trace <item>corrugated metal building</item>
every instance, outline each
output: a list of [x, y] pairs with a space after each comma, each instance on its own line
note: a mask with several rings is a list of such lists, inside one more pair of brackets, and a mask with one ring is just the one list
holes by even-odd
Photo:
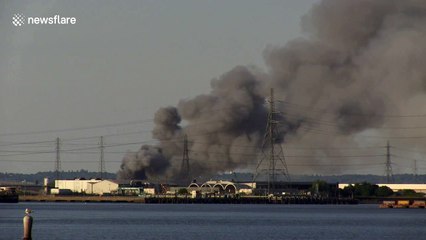
[[140, 181], [119, 180], [115, 180], [107, 179], [109, 180], [93, 179], [88, 180], [84, 179], [73, 179], [71, 180], [55, 180], [55, 189], [52, 189], [52, 194], [60, 194], [65, 191], [69, 191], [73, 193], [84, 194], [107, 195], [111, 194], [118, 195], [132, 195], [151, 194], [155, 194], [155, 188], [152, 184], [144, 183]]
[[76, 193], [80, 193], [93, 194], [93, 190], [94, 184], [101, 182], [103, 180], [97, 179], [86, 179], [80, 178], [82, 179], [62, 180], [55, 180], [55, 188], [58, 189], [68, 189], [73, 192]]

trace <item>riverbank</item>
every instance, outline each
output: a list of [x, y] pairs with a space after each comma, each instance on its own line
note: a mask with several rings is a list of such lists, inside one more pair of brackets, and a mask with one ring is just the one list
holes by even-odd
[[111, 202], [111, 203], [115, 202], [138, 203], [145, 203], [145, 198], [138, 197], [124, 196], [69, 196], [49, 195], [19, 195], [19, 202]]
[[145, 197], [131, 196], [70, 196], [48, 195], [22, 195], [18, 197], [20, 202], [103, 202], [112, 203], [116, 202], [135, 203], [166, 204], [358, 204], [358, 200], [348, 199], [326, 198], [293, 197], [277, 197], [255, 196], [249, 196], [234, 198], [236, 197], [220, 197], [198, 198], [193, 198], [182, 196], [164, 196], [166, 195]]

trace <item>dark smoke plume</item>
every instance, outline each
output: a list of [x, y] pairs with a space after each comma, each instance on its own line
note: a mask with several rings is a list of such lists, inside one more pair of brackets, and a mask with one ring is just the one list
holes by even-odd
[[128, 153], [124, 156], [123, 161], [121, 166], [121, 170], [118, 174], [118, 177], [124, 179], [144, 179], [151, 175], [155, 175], [164, 174], [165, 170], [169, 165], [169, 160], [162, 154], [162, 150], [159, 148], [146, 145], [143, 145], [139, 151], [135, 153]]
[[[265, 107], [265, 99], [262, 90], [263, 86], [254, 73], [245, 67], [239, 66], [217, 79], [211, 81], [212, 91], [208, 94], [198, 96], [193, 99], [179, 101], [177, 108], [171, 107], [159, 109], [155, 115], [153, 136], [159, 143], [156, 147], [162, 150], [161, 155], [164, 159], [155, 167], [162, 166], [162, 171], [168, 171], [169, 179], [178, 180], [183, 149], [183, 137], [185, 133], [188, 137], [191, 156], [191, 175], [195, 177], [215, 172], [235, 169], [256, 161], [254, 156], [262, 142], [266, 124], [267, 111]], [[150, 164], [134, 164], [139, 162], [150, 163], [156, 160], [150, 159], [136, 159], [137, 155], [127, 154], [124, 159], [118, 176], [122, 178], [145, 178], [157, 173], [159, 169], [152, 171]], [[289, 125], [283, 128], [283, 132], [296, 125], [288, 121]], [[186, 126], [180, 127], [181, 118], [186, 121]], [[241, 146], [248, 146], [242, 150]], [[145, 150], [141, 149], [139, 153]]]
[[[125, 155], [119, 174], [122, 178], [144, 178], [153, 175], [165, 175], [177, 179], [181, 160], [183, 135], [187, 134], [190, 141], [191, 176], [212, 175], [219, 171], [239, 169], [251, 169], [258, 160], [256, 156], [262, 143], [266, 124], [267, 108], [265, 104], [269, 88], [274, 87], [278, 99], [282, 100], [277, 109], [283, 113], [279, 141], [292, 145], [337, 147], [346, 145], [361, 144], [359, 138], [363, 133], [386, 126], [403, 126], [409, 124], [403, 119], [395, 120], [384, 116], [413, 113], [426, 104], [426, 69], [423, 65], [426, 61], [426, 0], [324, 0], [314, 5], [308, 14], [302, 18], [302, 27], [306, 34], [304, 38], [296, 39], [282, 46], [269, 46], [263, 53], [268, 68], [266, 73], [255, 69], [239, 66], [219, 78], [211, 81], [212, 92], [187, 100], [182, 100], [174, 107], [160, 109], [156, 115], [153, 137], [159, 141], [157, 154], [146, 154], [147, 150], [141, 149], [138, 153]], [[320, 162], [324, 159], [291, 159], [287, 161], [306, 163]], [[307, 152], [316, 156], [328, 156], [329, 152], [322, 150]], [[294, 172], [301, 172], [305, 169], [299, 168]], [[351, 161], [342, 157], [339, 161]], [[392, 135], [399, 136], [394, 132], [387, 132]], [[373, 142], [380, 144], [380, 139]]]

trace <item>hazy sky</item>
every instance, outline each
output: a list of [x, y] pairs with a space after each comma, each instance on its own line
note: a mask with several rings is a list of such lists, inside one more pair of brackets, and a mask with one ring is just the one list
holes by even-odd
[[[117, 172], [124, 151], [138, 149], [143, 141], [151, 141], [152, 118], [155, 111], [160, 107], [176, 104], [180, 99], [193, 97], [209, 91], [211, 79], [219, 76], [237, 65], [255, 65], [264, 69], [262, 52], [267, 45], [284, 45], [288, 40], [302, 35], [299, 25], [301, 16], [309, 11], [310, 7], [316, 0], [226, 0], [205, 1], [193, 0], [165, 1], [9, 1], [1, 0], [0, 8], [0, 172], [30, 172], [54, 170], [55, 150], [55, 137], [61, 137], [63, 151], [61, 158], [63, 170], [88, 169], [98, 171], [98, 136], [105, 135], [105, 145], [121, 145], [107, 147], [105, 157], [107, 171]], [[12, 25], [12, 15], [20, 12], [27, 17], [32, 16], [48, 17], [56, 14], [66, 17], [76, 17], [76, 25], [27, 25], [20, 27]]]

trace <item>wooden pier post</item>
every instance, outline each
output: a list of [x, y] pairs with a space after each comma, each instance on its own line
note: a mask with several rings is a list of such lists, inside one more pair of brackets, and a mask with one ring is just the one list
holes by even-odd
[[23, 219], [24, 231], [24, 235], [23, 240], [32, 240], [31, 231], [32, 233], [32, 227], [33, 219], [31, 215], [30, 214], [32, 211], [30, 209], [26, 209], [25, 211], [25, 215]]

